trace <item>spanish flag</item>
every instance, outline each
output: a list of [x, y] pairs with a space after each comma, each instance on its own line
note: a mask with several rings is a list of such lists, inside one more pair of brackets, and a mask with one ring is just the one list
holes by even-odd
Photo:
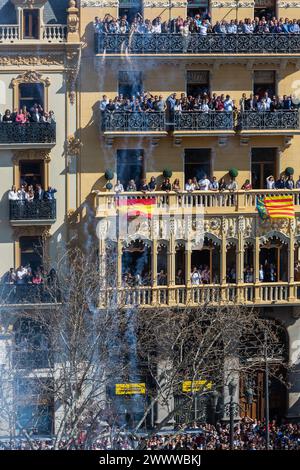
[[280, 195], [276, 196], [272, 195], [273, 196], [257, 197], [256, 207], [261, 218], [264, 220], [267, 218], [284, 218], [293, 219], [295, 216], [293, 197], [292, 195]]
[[118, 204], [119, 214], [127, 214], [127, 218], [144, 217], [150, 219], [152, 218], [156, 204], [156, 198], [152, 197], [138, 198], [128, 196], [130, 197], [123, 197], [118, 199]]

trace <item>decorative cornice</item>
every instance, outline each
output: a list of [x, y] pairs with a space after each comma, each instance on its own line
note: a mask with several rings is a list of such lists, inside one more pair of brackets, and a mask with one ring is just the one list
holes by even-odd
[[278, 8], [300, 8], [300, 2], [278, 2]]
[[171, 3], [167, 1], [162, 1], [156, 2], [147, 0], [145, 1], [144, 2], [144, 8], [155, 8], [153, 7], [160, 8], [185, 8], [187, 5], [187, 0], [185, 1], [176, 1]]
[[211, 7], [214, 8], [224, 8], [222, 7], [229, 8], [253, 8], [255, 4], [255, 2], [254, 1], [246, 2], [241, 1], [235, 2], [237, 1], [225, 2], [219, 2], [215, 1], [211, 3]]
[[52, 54], [42, 55], [35, 55], [37, 56], [23, 54], [21, 55], [16, 55], [10, 54], [12, 55], [0, 55], [0, 66], [40, 66], [46, 65], [48, 66], [55, 65], [64, 66], [64, 55], [56, 55]]
[[80, 8], [85, 8], [90, 7], [88, 8], [97, 7], [103, 7], [101, 8], [108, 7], [118, 7], [119, 5], [119, 1], [117, 0], [81, 0]]

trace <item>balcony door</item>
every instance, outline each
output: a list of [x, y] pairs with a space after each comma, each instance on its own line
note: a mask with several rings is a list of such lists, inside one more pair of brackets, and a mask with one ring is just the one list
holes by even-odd
[[127, 17], [127, 21], [130, 23], [134, 20], [135, 16], [139, 13], [141, 16], [143, 13], [143, 1], [139, 0], [120, 0], [119, 3], [119, 17], [121, 18], [125, 16]]
[[25, 105], [28, 111], [36, 104], [37, 104], [44, 108], [44, 83], [21, 83], [19, 86], [19, 110]]
[[140, 95], [143, 89], [142, 82], [142, 73], [134, 71], [119, 71], [119, 84], [118, 88], [119, 92], [119, 95], [124, 95], [122, 96], [130, 99], [139, 95]]
[[277, 148], [253, 148], [251, 152], [251, 171], [252, 185], [253, 189], [266, 189], [266, 180], [269, 176], [273, 175], [276, 180], [277, 174]]
[[258, 95], [261, 99], [264, 95], [266, 91], [271, 99], [276, 93], [276, 76], [274, 70], [259, 70], [254, 72], [253, 91], [254, 95]]
[[38, 268], [42, 266], [43, 262], [43, 245], [42, 238], [38, 236], [26, 236], [20, 238], [19, 242], [20, 250], [20, 262], [23, 267], [30, 266], [34, 273]]
[[271, 18], [276, 16], [276, 0], [255, 0], [254, 5], [254, 17], [257, 17], [261, 19], [264, 17], [268, 20], [272, 19]]
[[202, 149], [186, 149], [185, 152], [184, 170], [185, 174], [185, 183], [189, 179], [196, 177], [198, 181], [205, 175], [209, 178], [211, 175], [211, 149], [204, 148]]
[[41, 160], [37, 161], [24, 160], [26, 161], [20, 161], [19, 166], [20, 181], [20, 185], [24, 184], [36, 186], [35, 185], [40, 183], [43, 188], [45, 184], [44, 173], [44, 161]]
[[144, 173], [144, 154], [143, 150], [122, 149], [117, 151], [117, 177], [123, 185], [125, 190], [130, 180], [134, 180], [138, 188]]
[[23, 12], [23, 38], [26, 39], [39, 39], [40, 14], [40, 10], [38, 9], [24, 9]]
[[187, 14], [188, 16], [193, 17], [198, 14], [202, 15], [206, 16], [204, 15], [208, 12], [209, 6], [209, 1], [207, 0], [188, 0], [187, 5]]
[[209, 94], [210, 90], [209, 75], [209, 71], [202, 70], [198, 71], [194, 70], [192, 71], [187, 71], [187, 81], [186, 90], [187, 96], [200, 97], [205, 93]]

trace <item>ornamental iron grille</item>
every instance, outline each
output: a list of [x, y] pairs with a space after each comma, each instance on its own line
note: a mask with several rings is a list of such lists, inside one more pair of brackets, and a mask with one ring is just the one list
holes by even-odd
[[181, 112], [175, 113], [175, 125], [174, 129], [176, 130], [233, 130], [233, 112], [222, 112], [212, 111], [207, 113], [203, 112], [197, 112], [183, 111]]
[[16, 305], [24, 303], [32, 304], [43, 303], [57, 303], [61, 302], [61, 293], [58, 285], [53, 286], [42, 284], [23, 283], [25, 284], [4, 284], [0, 285], [0, 305]]
[[239, 128], [243, 130], [249, 130], [253, 129], [262, 130], [273, 129], [271, 130], [299, 129], [299, 110], [276, 110], [278, 111], [270, 112], [272, 111], [266, 112], [246, 111], [239, 113]]
[[115, 112], [111, 113], [106, 111], [104, 114], [104, 131], [120, 131], [124, 132], [129, 131], [165, 131], [165, 117], [164, 113], [160, 112]]
[[95, 53], [123, 53], [127, 51], [130, 53], [149, 53], [153, 54], [168, 53], [175, 53], [179, 54], [184, 53], [201, 54], [218, 53], [244, 54], [255, 53], [259, 54], [270, 53], [300, 53], [300, 34], [271, 33], [263, 34], [228, 34], [224, 35], [211, 33], [205, 36], [197, 34], [191, 34], [186, 37], [176, 33], [145, 34], [133, 33], [134, 34], [105, 33], [95, 32]]
[[2, 122], [0, 125], [0, 144], [21, 143], [48, 143], [55, 144], [56, 140], [56, 123], [41, 123], [31, 122], [22, 124], [20, 123], [12, 123]]
[[40, 220], [51, 221], [51, 222], [56, 220], [56, 200], [44, 200], [22, 201], [23, 200], [15, 201], [10, 201], [10, 220], [12, 221], [29, 220], [27, 221]]

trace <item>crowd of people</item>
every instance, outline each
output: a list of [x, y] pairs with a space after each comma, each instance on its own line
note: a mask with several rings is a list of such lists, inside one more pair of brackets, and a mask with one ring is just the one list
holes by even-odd
[[57, 277], [56, 272], [54, 268], [50, 269], [48, 273], [43, 266], [38, 266], [33, 270], [29, 263], [25, 266], [20, 265], [17, 269], [11, 268], [8, 273], [4, 276], [4, 283], [7, 285], [15, 285], [19, 286], [32, 285], [45, 285], [52, 286], [57, 283]]
[[[230, 428], [229, 424], [223, 423], [217, 423], [216, 426], [209, 424], [199, 424], [195, 423], [192, 434], [188, 432], [157, 434], [145, 440], [145, 448], [148, 450], [158, 450], [162, 449], [171, 450], [182, 450], [186, 449], [195, 450], [230, 450]], [[234, 450], [266, 450], [266, 426], [264, 422], [253, 420], [248, 418], [242, 420], [235, 425], [233, 446]], [[287, 423], [280, 425], [274, 421], [269, 424], [270, 440], [270, 450], [300, 450], [300, 423]]]
[[22, 203], [26, 202], [43, 201], [50, 201], [55, 199], [55, 194], [57, 190], [49, 185], [46, 190], [42, 188], [41, 184], [29, 184], [23, 183], [18, 190], [14, 184], [11, 189], [8, 193], [8, 197], [9, 201], [19, 201]]
[[51, 109], [48, 113], [42, 107], [42, 106], [36, 103], [28, 110], [26, 106], [24, 106], [20, 109], [16, 109], [12, 112], [8, 108], [2, 116], [0, 113], [0, 122], [7, 123], [14, 123], [25, 124], [30, 122], [33, 123], [47, 123], [52, 124], [56, 122], [54, 113]]
[[[192, 428], [177, 431], [161, 432], [147, 436], [136, 436], [129, 433], [116, 433], [112, 438], [109, 432], [104, 436], [99, 435], [90, 446], [90, 450], [133, 450], [140, 449], [152, 451], [157, 450], [169, 450], [173, 451], [182, 450], [230, 450], [230, 424], [223, 422], [215, 425], [204, 423], [194, 423]], [[251, 419], [247, 416], [234, 425], [234, 431], [233, 450], [266, 450], [266, 426], [265, 422]], [[300, 423], [287, 422], [280, 424], [272, 420], [269, 425], [269, 450], [300, 450]], [[33, 437], [29, 440], [24, 439], [0, 442], [0, 450], [54, 450], [55, 440], [51, 438], [38, 439]], [[75, 439], [71, 448], [79, 450], [84, 448], [84, 438]], [[66, 448], [68, 440], [62, 440], [59, 444], [60, 449]]]
[[94, 22], [94, 29], [96, 33], [107, 34], [126, 34], [130, 33], [143, 34], [157, 34], [176, 33], [185, 36], [192, 34], [198, 34], [202, 36], [213, 33], [222, 35], [229, 34], [266, 34], [270, 33], [283, 34], [300, 34], [300, 20], [296, 19], [283, 18], [279, 18], [274, 17], [270, 18], [264, 17], [246, 18], [242, 21], [237, 19], [216, 21], [213, 26], [209, 13], [197, 14], [184, 18], [180, 16], [164, 22], [160, 16], [153, 19], [144, 19], [142, 15], [138, 13], [130, 23], [126, 15], [121, 16], [117, 18], [108, 13], [102, 19], [96, 15]]
[[175, 92], [165, 99], [160, 95], [153, 95], [148, 92], [137, 93], [137, 96], [126, 97], [121, 94], [112, 99], [110, 99], [104, 94], [100, 103], [100, 112], [108, 115], [117, 112], [169, 112], [169, 117], [173, 117], [174, 114], [184, 112], [200, 112], [204, 113], [215, 112], [221, 112], [234, 113], [247, 111], [258, 112], [267, 112], [286, 111], [300, 108], [299, 104], [289, 95], [278, 96], [274, 95], [270, 96], [267, 91], [260, 94], [249, 94], [243, 93], [238, 103], [228, 94], [220, 94], [214, 93], [211, 95], [206, 90], [196, 96], [188, 95], [181, 93], [179, 97]]
[[[188, 178], [183, 188], [181, 186], [179, 178], [175, 178], [172, 184], [170, 178], [164, 178], [162, 183], [158, 183], [154, 175], [150, 178], [149, 182], [144, 178], [137, 184], [134, 179], [130, 179], [127, 185], [123, 185], [119, 179], [117, 181], [113, 188], [115, 193], [118, 194], [125, 192], [140, 192], [145, 193], [157, 191], [164, 191], [168, 192], [172, 191], [176, 192], [180, 192], [184, 191], [189, 193], [196, 191], [212, 191], [216, 192], [228, 191], [233, 192], [239, 190], [238, 181], [237, 183], [236, 178], [232, 177], [227, 180], [223, 177], [219, 180], [214, 176], [210, 178], [205, 174], [203, 173], [201, 177]], [[272, 174], [266, 178], [265, 187], [260, 189], [277, 190], [285, 190], [300, 189], [300, 177], [295, 181], [292, 175], [286, 175], [282, 174], [277, 180]], [[252, 185], [249, 179], [246, 179], [240, 189], [246, 191], [252, 190]]]

